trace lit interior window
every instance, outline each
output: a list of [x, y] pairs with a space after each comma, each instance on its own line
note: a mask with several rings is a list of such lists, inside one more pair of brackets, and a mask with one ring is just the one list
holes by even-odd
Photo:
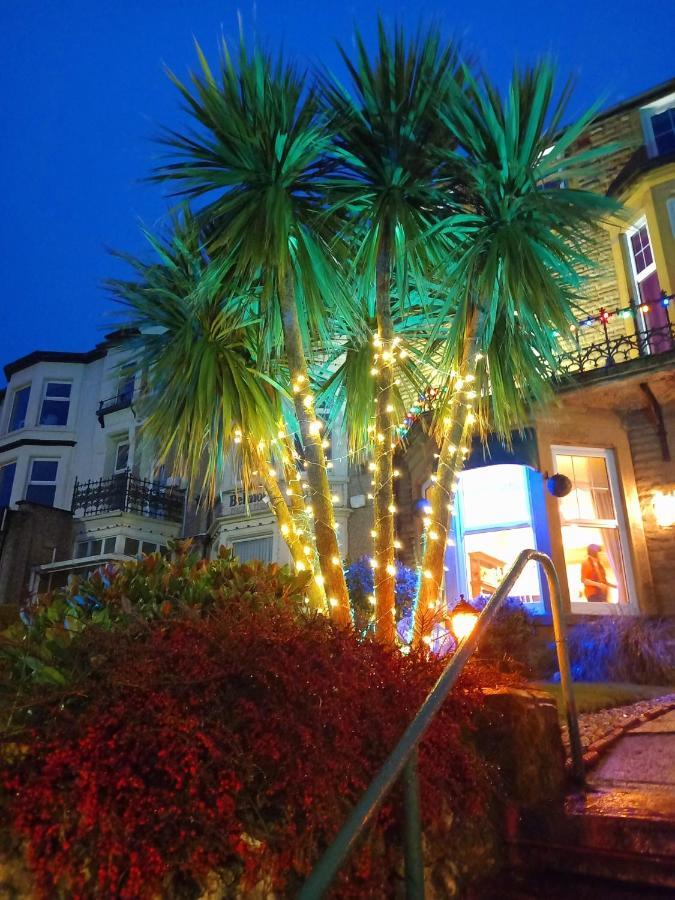
[[[465, 588], [470, 598], [492, 595], [521, 550], [536, 548], [526, 467], [517, 465], [496, 465], [464, 471], [460, 477], [458, 513], [458, 551], [463, 562]], [[542, 603], [542, 590], [538, 568], [532, 564], [527, 566], [511, 591], [511, 595], [526, 603]]]

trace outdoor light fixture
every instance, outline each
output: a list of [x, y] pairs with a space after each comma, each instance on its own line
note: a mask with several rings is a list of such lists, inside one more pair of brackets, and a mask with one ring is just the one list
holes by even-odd
[[658, 491], [654, 493], [652, 502], [654, 513], [657, 523], [661, 527], [669, 527], [675, 524], [675, 492], [665, 493]]
[[472, 606], [462, 597], [450, 614], [451, 630], [459, 643], [472, 632], [478, 618], [479, 614], [476, 609]]
[[566, 496], [572, 491], [572, 481], [565, 475], [558, 473], [548, 478], [547, 483], [547, 487], [549, 491], [554, 497], [561, 498]]

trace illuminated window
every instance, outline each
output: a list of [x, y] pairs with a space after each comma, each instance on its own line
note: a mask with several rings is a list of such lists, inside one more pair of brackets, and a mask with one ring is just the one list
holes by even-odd
[[560, 500], [562, 535], [570, 597], [573, 603], [627, 603], [627, 594], [624, 559], [624, 538], [617, 513], [616, 490], [612, 483], [611, 451], [556, 448], [554, 454], [556, 471], [568, 477], [572, 483], [572, 490], [568, 496]]
[[[522, 550], [536, 547], [526, 466], [505, 464], [467, 470], [461, 474], [458, 495], [458, 512], [456, 524], [458, 559], [460, 570], [460, 581], [464, 583], [468, 597], [489, 596], [495, 591], [507, 571]], [[539, 571], [533, 563], [525, 568], [510, 594], [528, 604], [543, 604], [543, 599]]]

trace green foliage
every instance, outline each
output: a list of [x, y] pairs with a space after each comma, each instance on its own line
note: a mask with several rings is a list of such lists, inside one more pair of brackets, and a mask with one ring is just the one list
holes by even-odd
[[292, 277], [305, 348], [310, 348], [310, 337], [328, 335], [327, 318], [351, 306], [329, 245], [335, 234], [324, 200], [335, 166], [331, 156], [331, 134], [316, 91], [294, 67], [255, 48], [251, 53], [242, 43], [235, 59], [223, 40], [218, 71], [214, 74], [198, 46], [200, 72], [191, 73], [189, 86], [170, 73], [195, 127], [183, 135], [169, 130], [163, 139], [171, 160], [159, 168], [155, 180], [177, 182], [183, 195], [206, 202], [199, 214], [211, 255], [233, 259], [237, 278], [246, 289], [255, 284], [259, 292], [251, 302], [262, 319], [261, 340], [268, 355], [273, 356], [282, 335], [279, 299], [286, 277]]
[[560, 158], [585, 131], [597, 111], [597, 105], [563, 129], [570, 96], [569, 82], [555, 100], [555, 67], [546, 61], [520, 73], [516, 71], [503, 97], [486, 75], [479, 82], [466, 70], [463, 90], [455, 90], [441, 112], [455, 149], [448, 151], [448, 162], [461, 186], [461, 209], [442, 219], [432, 231], [446, 236], [450, 261], [445, 278], [447, 293], [436, 318], [434, 339], [442, 339], [440, 364], [447, 372], [457, 367], [462, 355], [466, 331], [474, 310], [478, 313], [479, 346], [488, 357], [489, 383], [483, 384], [482, 404], [486, 422], [505, 436], [522, 424], [531, 403], [550, 399], [556, 330], [568, 330], [581, 295], [580, 269], [594, 266], [587, 252], [597, 224], [620, 209], [616, 201], [596, 192], [566, 188], [545, 189], [547, 181], [591, 176], [598, 158], [616, 148], [609, 146]]
[[172, 231], [166, 242], [145, 233], [156, 259], [148, 263], [129, 256], [122, 257], [133, 267], [136, 279], [109, 281], [112, 292], [125, 311], [124, 325], [130, 335], [127, 341], [147, 379], [148, 390], [140, 405], [145, 417], [142, 430], [154, 443], [159, 460], [170, 459], [173, 470], [199, 485], [199, 492], [213, 497], [221, 478], [225, 461], [236, 443], [238, 451], [236, 458], [245, 488], [249, 487], [260, 460], [259, 441], [268, 445], [277, 435], [285, 393], [258, 360], [259, 321], [250, 318], [245, 299], [232, 293], [235, 285], [233, 259], [212, 261], [205, 252], [198, 223], [187, 209], [174, 218]]
[[130, 624], [171, 619], [177, 616], [203, 617], [215, 608], [234, 611], [241, 602], [257, 614], [272, 604], [295, 610], [299, 616], [305, 612], [304, 592], [307, 574], [292, 575], [286, 568], [255, 562], [241, 564], [223, 547], [217, 560], [205, 560], [192, 551], [189, 541], [175, 543], [171, 559], [155, 553], [119, 566], [106, 565], [84, 580], [73, 577], [67, 587], [41, 597], [36, 606], [22, 612], [22, 620], [0, 634], [0, 681], [7, 696], [13, 695], [23, 683], [64, 687], [81, 678], [93, 661], [78, 652], [78, 638], [88, 627], [108, 631], [125, 630]]

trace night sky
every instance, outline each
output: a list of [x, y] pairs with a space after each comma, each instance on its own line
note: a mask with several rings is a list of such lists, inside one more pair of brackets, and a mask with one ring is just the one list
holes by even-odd
[[[303, 65], [321, 61], [338, 69], [335, 40], [349, 44], [355, 21], [366, 35], [373, 35], [376, 5], [338, 0], [182, 0], [0, 0], [0, 67], [2, 71], [0, 265], [0, 365], [36, 349], [87, 350], [110, 328], [111, 303], [100, 284], [105, 277], [122, 273], [105, 248], [143, 251], [137, 224], [160, 225], [170, 203], [160, 186], [144, 183], [160, 150], [151, 142], [161, 123], [179, 127], [184, 121], [175, 91], [163, 72], [164, 62], [182, 77], [195, 62], [193, 34], [214, 61], [218, 35], [236, 39], [239, 13], [246, 33], [272, 46], [281, 45]], [[530, 62], [546, 51], [558, 58], [561, 74], [577, 76], [576, 110], [603, 96], [612, 104], [673, 77], [672, 48], [675, 31], [675, 0], [474, 0], [461, 4], [437, 0], [381, 1], [385, 19], [416, 25], [419, 14], [436, 19], [447, 33], [457, 35], [490, 74], [504, 84], [515, 61]]]

